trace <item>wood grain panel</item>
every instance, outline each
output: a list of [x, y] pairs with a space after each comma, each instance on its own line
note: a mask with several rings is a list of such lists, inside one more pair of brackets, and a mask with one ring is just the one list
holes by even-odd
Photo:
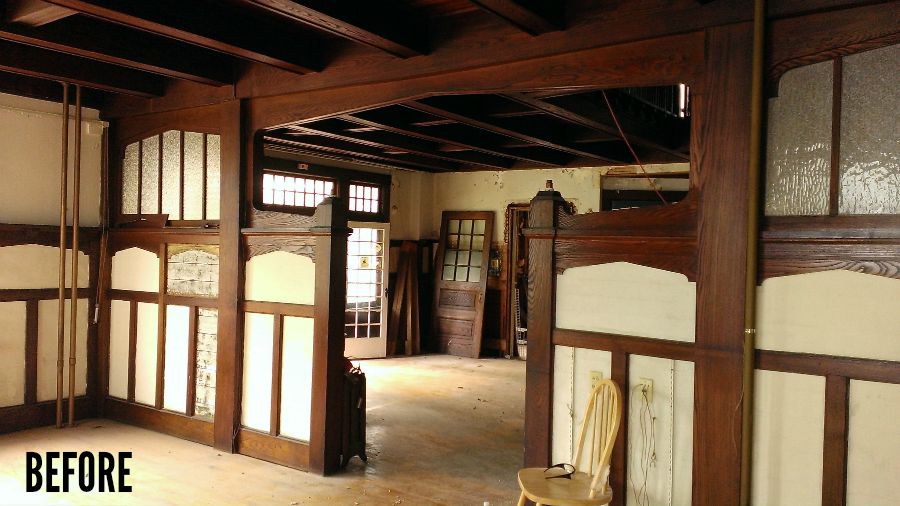
[[822, 492], [822, 506], [846, 506], [847, 477], [848, 433], [849, 427], [849, 378], [831, 375], [826, 377], [824, 430]]
[[309, 470], [309, 444], [282, 437], [273, 436], [241, 427], [237, 435], [237, 451], [241, 454], [305, 471]]
[[[0, 408], [0, 434], [38, 427], [55, 425], [56, 404], [54, 400], [34, 404], [13, 406]], [[92, 399], [85, 396], [75, 398], [75, 416], [77, 420], [95, 417], [95, 404]], [[63, 398], [63, 413], [68, 411], [68, 399]]]
[[213, 424], [207, 421], [202, 420], [167, 411], [158, 410], [148, 407], [111, 398], [107, 398], [105, 402], [105, 416], [111, 419], [127, 423], [210, 446], [214, 444]]

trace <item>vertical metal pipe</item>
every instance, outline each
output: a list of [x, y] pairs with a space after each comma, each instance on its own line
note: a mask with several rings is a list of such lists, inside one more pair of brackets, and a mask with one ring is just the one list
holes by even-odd
[[63, 91], [62, 104], [63, 108], [62, 121], [61, 150], [60, 189], [59, 218], [60, 222], [59, 243], [59, 266], [58, 323], [57, 386], [56, 411], [56, 428], [62, 428], [62, 420], [63, 375], [64, 363], [65, 333], [65, 304], [66, 296], [65, 287], [66, 233], [67, 197], [68, 132], [69, 110], [69, 84], [62, 82]]
[[77, 313], [78, 291], [78, 264], [80, 208], [81, 135], [82, 128], [81, 121], [82, 114], [81, 95], [81, 86], [76, 84], [75, 89], [76, 96], [75, 128], [74, 140], [75, 144], [73, 172], [73, 220], [71, 270], [70, 333], [69, 362], [69, 384], [68, 423], [69, 427], [74, 427], [75, 405], [75, 376], [77, 341]]
[[753, 436], [755, 350], [756, 324], [756, 301], [760, 183], [760, 178], [763, 143], [763, 75], [766, 5], [765, 0], [755, 0], [753, 41], [751, 99], [751, 123], [750, 130], [748, 178], [748, 213], [744, 324], [743, 359], [743, 390], [741, 451], [740, 506], [748, 506], [750, 502]]

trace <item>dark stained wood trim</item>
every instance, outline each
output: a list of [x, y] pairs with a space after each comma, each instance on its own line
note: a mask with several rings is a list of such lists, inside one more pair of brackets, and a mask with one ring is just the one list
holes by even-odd
[[24, 375], [25, 383], [24, 404], [33, 404], [37, 402], [37, 368], [38, 340], [38, 321], [39, 301], [34, 299], [26, 301], [26, 324], [25, 347], [25, 362]]
[[471, 1], [483, 9], [496, 15], [522, 30], [532, 35], [538, 35], [549, 32], [560, 30], [564, 27], [564, 2], [533, 0], [473, 0]]
[[700, 355], [707, 355], [711, 353], [698, 350], [693, 343], [652, 338], [587, 331], [557, 328], [553, 330], [552, 339], [553, 344], [581, 348], [609, 351], [613, 353], [622, 353], [663, 358], [674, 360], [693, 361]]
[[196, 374], [197, 364], [197, 348], [198, 306], [189, 306], [188, 342], [187, 367], [186, 404], [186, 416], [191, 417], [195, 416], [196, 398], [196, 386], [197, 378]]
[[159, 301], [159, 294], [156, 292], [149, 292], [114, 289], [108, 289], [108, 298], [111, 300], [116, 300], [140, 302], [157, 304]]
[[[39, 427], [54, 425], [56, 408], [54, 400], [27, 405], [20, 405], [5, 407], [0, 407], [0, 434]], [[75, 406], [75, 417], [79, 420], [90, 418], [95, 415], [94, 408], [95, 404], [93, 400], [86, 396], [76, 397]], [[67, 412], [68, 399], [63, 398], [63, 411]]]
[[142, 405], [126, 402], [117, 399], [109, 398], [106, 401], [105, 416], [112, 419], [192, 441], [209, 446], [213, 445], [213, 423], [169, 411], [158, 410]]
[[763, 350], [756, 350], [756, 369], [784, 372], [824, 376], [839, 376], [857, 380], [896, 384], [900, 384], [900, 362], [848, 357]]
[[560, 236], [554, 246], [557, 261], [556, 265], [557, 273], [569, 268], [623, 261], [684, 274], [690, 282], [697, 279], [696, 260], [696, 239], [692, 238], [672, 237], [668, 238], [658, 237], [621, 237], [609, 236], [603, 239], [569, 241]]
[[614, 506], [626, 506], [627, 500], [628, 466], [628, 428], [630, 392], [629, 383], [629, 354], [621, 351], [616, 351], [611, 354], [611, 379], [617, 383], [625, 394], [621, 400], [622, 417], [613, 450], [610, 477], [610, 485], [613, 492], [613, 500], [609, 505]]
[[278, 436], [280, 432], [281, 394], [281, 383], [283, 363], [282, 357], [283, 353], [283, 331], [284, 315], [276, 313], [274, 314], [273, 329], [272, 377], [271, 382], [270, 423], [270, 435], [274, 436]]
[[[0, 223], [0, 246], [11, 246], [33, 244], [54, 247], [59, 247], [59, 226], [47, 225], [33, 225]], [[87, 254], [92, 249], [92, 244], [100, 240], [100, 229], [96, 227], [80, 227], [79, 251]], [[67, 247], [71, 248], [72, 229], [70, 225], [67, 229]]]
[[310, 470], [310, 444], [283, 437], [276, 437], [246, 428], [240, 428], [237, 434], [237, 450], [241, 454], [267, 461], [305, 471]]
[[837, 216], [775, 216], [765, 217], [762, 224], [762, 240], [767, 241], [801, 241], [819, 239], [900, 239], [900, 215], [841, 215]]
[[848, 438], [849, 428], [849, 381], [847, 377], [828, 375], [826, 379], [824, 433], [822, 489], [822, 506], [846, 506]]
[[760, 281], [773, 277], [839, 269], [883, 276], [893, 278], [900, 278], [900, 239], [826, 239], [768, 240], [764, 238], [761, 244]]
[[286, 303], [261, 301], [243, 301], [242, 306], [242, 310], [247, 312], [278, 315], [311, 318], [315, 316], [316, 306]]
[[[26, 301], [33, 300], [54, 300], [58, 298], [58, 289], [54, 288], [47, 288], [45, 289], [0, 289], [0, 302]], [[91, 298], [92, 292], [90, 288], [78, 288], [78, 298]], [[70, 296], [67, 293], [67, 298]]]
[[842, 102], [843, 60], [841, 56], [837, 56], [833, 61], [832, 111], [831, 118], [831, 147], [829, 193], [829, 216], [835, 216], [839, 215], [840, 187], [841, 120]]
[[[136, 353], [137, 335], [138, 303], [130, 300], [129, 327], [128, 371], [128, 389], [127, 396], [129, 402], [134, 402], [135, 398], [135, 394], [136, 382], [135, 378], [136, 362]], [[104, 415], [106, 414], [104, 410]]]

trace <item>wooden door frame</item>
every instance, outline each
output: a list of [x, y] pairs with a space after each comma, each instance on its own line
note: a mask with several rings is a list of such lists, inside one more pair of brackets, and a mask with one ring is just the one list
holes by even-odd
[[[506, 207], [504, 238], [506, 245], [505, 266], [506, 278], [505, 282], [506, 292], [501, 308], [501, 327], [504, 335], [504, 339], [508, 342], [510, 358], [516, 358], [517, 350], [515, 336], [515, 323], [513, 318], [515, 281], [515, 260], [518, 255], [518, 248], [515, 239], [517, 231], [517, 221], [514, 217], [515, 212], [530, 212], [530, 203], [511, 203]], [[523, 226], [528, 226], [526, 221]]]

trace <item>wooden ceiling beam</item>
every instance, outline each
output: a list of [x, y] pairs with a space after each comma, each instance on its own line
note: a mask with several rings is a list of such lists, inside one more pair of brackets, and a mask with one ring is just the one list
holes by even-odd
[[470, 0], [481, 8], [496, 15], [529, 34], [536, 35], [564, 29], [564, 2], [560, 0]]
[[239, 0], [243, 3], [255, 5], [289, 19], [342, 38], [372, 47], [393, 55], [404, 58], [428, 54], [427, 37], [427, 18], [419, 16], [399, 2], [387, 0], [356, 2], [325, 0]]
[[485, 136], [460, 131], [448, 132], [440, 127], [416, 127], [408, 123], [404, 124], [393, 109], [389, 110], [385, 109], [381, 110], [377, 109], [339, 117], [344, 120], [363, 126], [369, 127], [439, 143], [460, 146], [484, 153], [514, 159], [534, 165], [550, 167], [556, 167], [566, 165], [572, 158], [538, 148], [532, 148], [515, 150], [502, 148], [486, 139]]
[[352, 158], [375, 160], [388, 164], [394, 164], [402, 167], [437, 172], [457, 171], [461, 168], [460, 164], [422, 157], [414, 154], [390, 154], [381, 149], [335, 139], [319, 138], [313, 140], [287, 139], [283, 137], [265, 136], [266, 141], [298, 148], [314, 152], [324, 152], [342, 155]]
[[94, 89], [148, 98], [163, 95], [165, 84], [164, 78], [150, 74], [105, 63], [11, 42], [0, 40], [0, 70], [28, 76], [58, 81], [63, 81]]
[[196, 46], [175, 41], [169, 38], [157, 36], [81, 16], [60, 21], [37, 29], [21, 25], [7, 24], [0, 26], [0, 39], [11, 41], [162, 75], [167, 77], [187, 80], [204, 84], [218, 86], [234, 83], [233, 61], [220, 53], [204, 50]]
[[53, 22], [76, 14], [76, 12], [41, 0], [6, 0], [3, 10], [3, 21], [6, 22], [18, 23], [30, 26], [42, 26]]
[[235, 13], [226, 11], [227, 6], [220, 4], [215, 5], [220, 11], [210, 11], [212, 5], [195, 0], [185, 1], [161, 0], [147, 1], [86, 0], [47, 0], [51, 3], [109, 22], [167, 37], [237, 57], [266, 64], [297, 73], [315, 72], [323, 68], [318, 52], [311, 51], [321, 43], [285, 26], [275, 26], [260, 19], [243, 19]]
[[542, 146], [546, 148], [581, 157], [589, 158], [613, 164], [623, 163], [624, 160], [614, 159], [601, 153], [588, 151], [557, 138], [548, 127], [541, 128], [541, 137], [536, 136], [536, 132], [526, 132], [520, 129], [514, 129], [503, 126], [494, 121], [488, 116], [469, 111], [462, 113], [447, 108], [444, 99], [441, 106], [433, 105], [439, 99], [448, 98], [452, 99], [455, 97], [438, 97], [428, 103], [421, 101], [406, 102], [402, 105], [418, 111], [453, 120], [468, 126], [507, 137], [513, 139]]
[[457, 163], [502, 170], [510, 168], [512, 164], [512, 160], [458, 148], [452, 151], [443, 151], [440, 144], [384, 131], [376, 131], [357, 133], [352, 134], [341, 128], [342, 124], [339, 120], [325, 120], [309, 124], [299, 125], [289, 128], [294, 131], [361, 144], [383, 149], [401, 150], [420, 155]]

